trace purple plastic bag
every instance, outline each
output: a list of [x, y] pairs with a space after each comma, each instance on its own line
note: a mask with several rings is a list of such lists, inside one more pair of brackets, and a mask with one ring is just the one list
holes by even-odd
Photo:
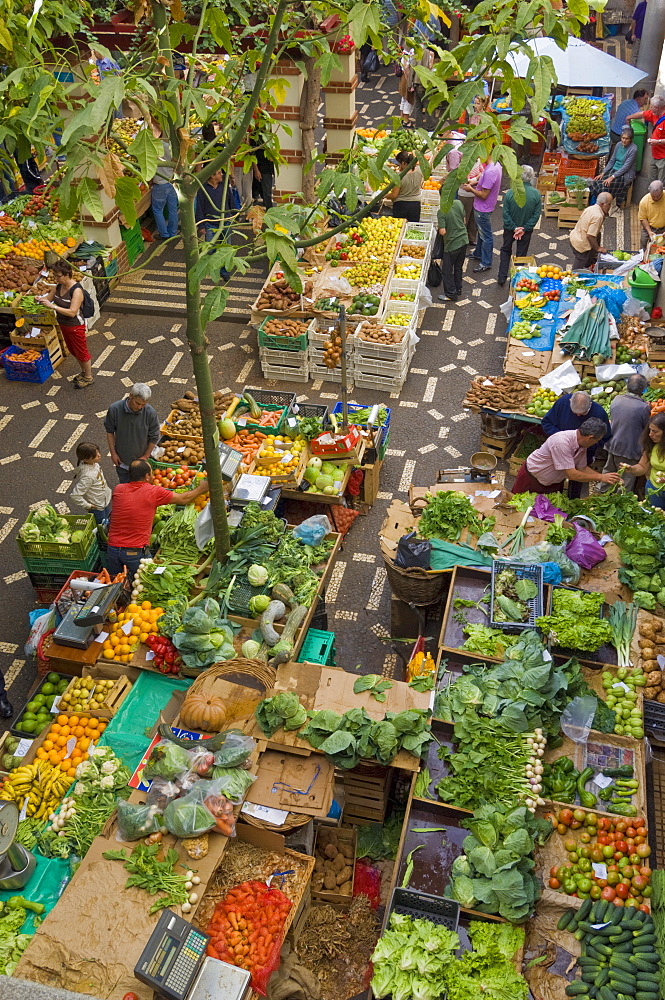
[[604, 549], [589, 530], [573, 522], [576, 534], [567, 546], [565, 552], [568, 557], [583, 568], [589, 570], [606, 558], [606, 554]]
[[566, 516], [565, 512], [555, 507], [546, 495], [539, 494], [535, 500], [532, 512], [533, 516], [544, 521], [553, 522], [556, 515], [561, 515], [565, 520]]

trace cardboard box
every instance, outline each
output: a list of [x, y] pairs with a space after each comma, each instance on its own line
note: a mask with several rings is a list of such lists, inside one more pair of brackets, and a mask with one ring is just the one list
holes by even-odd
[[284, 751], [267, 750], [259, 756], [257, 778], [247, 793], [246, 802], [322, 818], [328, 815], [333, 800], [334, 765], [319, 755], [306, 757]]
[[[355, 866], [357, 846], [357, 834], [355, 829], [338, 828], [334, 832], [338, 843], [344, 843], [351, 846], [353, 853], [348, 862], [352, 870], [351, 882], [355, 880]], [[353, 897], [353, 887], [350, 895], [331, 890], [316, 890], [312, 887], [311, 892], [312, 899], [339, 905], [350, 905]], [[318, 857], [323, 857], [323, 850], [321, 845], [326, 843], [333, 832], [321, 827], [317, 832], [317, 837], [315, 849], [315, 862]]]

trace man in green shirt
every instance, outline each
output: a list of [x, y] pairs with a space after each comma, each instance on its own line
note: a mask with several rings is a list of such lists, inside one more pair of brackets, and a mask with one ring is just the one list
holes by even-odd
[[462, 272], [468, 245], [468, 234], [465, 222], [465, 215], [463, 206], [460, 200], [456, 199], [446, 213], [440, 208], [437, 214], [437, 225], [438, 233], [442, 240], [441, 261], [443, 280], [444, 294], [437, 297], [442, 301], [450, 300], [457, 301], [462, 291]]
[[503, 286], [507, 280], [511, 256], [525, 256], [528, 251], [533, 230], [539, 220], [542, 210], [542, 196], [536, 188], [537, 177], [532, 167], [525, 165], [522, 169], [522, 179], [524, 186], [526, 200], [523, 206], [518, 205], [511, 189], [506, 192], [503, 202], [503, 242], [500, 252], [500, 259], [498, 277], [498, 285]]

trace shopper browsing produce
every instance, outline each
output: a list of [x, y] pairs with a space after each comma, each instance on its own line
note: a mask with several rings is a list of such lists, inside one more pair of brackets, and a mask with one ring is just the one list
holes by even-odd
[[195, 489], [177, 493], [153, 484], [151, 467], [147, 461], [139, 460], [131, 463], [129, 470], [129, 481], [114, 487], [108, 545], [108, 570], [112, 577], [120, 573], [126, 565], [130, 582], [136, 573], [150, 538], [155, 512], [158, 506], [169, 504], [186, 505], [208, 490], [208, 483], [206, 478]]
[[464, 218], [464, 209], [461, 201], [456, 199], [452, 204], [447, 212], [443, 212], [440, 207], [437, 214], [438, 235], [441, 241], [441, 258], [443, 286], [445, 294], [438, 297], [442, 301], [449, 300], [456, 301], [462, 292], [463, 268], [468, 246], [468, 236]]
[[649, 101], [649, 94], [647, 90], [641, 88], [634, 91], [632, 97], [621, 102], [616, 109], [615, 115], [611, 122], [610, 129], [610, 137], [612, 146], [619, 142], [623, 128], [627, 123], [628, 116], [638, 113], [648, 105]]
[[[599, 403], [593, 402], [591, 396], [586, 392], [579, 391], [571, 394], [563, 394], [542, 418], [542, 428], [548, 438], [559, 431], [578, 429], [587, 418], [592, 417], [603, 421], [606, 427], [606, 433], [599, 444], [605, 445], [612, 433], [609, 420], [605, 411]], [[569, 487], [569, 497], [577, 497], [581, 496], [581, 482], [570, 482]], [[592, 466], [595, 455], [596, 447], [591, 447], [587, 453], [587, 464]]]
[[142, 383], [136, 383], [132, 387], [127, 397], [112, 404], [109, 408], [104, 422], [111, 458], [116, 468], [119, 481], [126, 484], [129, 480], [129, 467], [132, 462], [141, 459], [147, 459], [160, 438], [160, 426], [156, 411], [148, 402], [152, 395], [150, 387]]
[[663, 195], [664, 189], [662, 181], [654, 179], [649, 186], [649, 190], [640, 200], [638, 210], [638, 218], [641, 227], [640, 238], [640, 245], [642, 249], [646, 248], [648, 242], [653, 239], [655, 235], [659, 235], [665, 232], [665, 199]]
[[663, 96], [656, 95], [651, 99], [649, 109], [636, 112], [626, 117], [626, 125], [635, 119], [642, 119], [652, 124], [653, 128], [651, 136], [647, 141], [651, 148], [652, 154], [652, 161], [650, 169], [651, 180], [659, 180], [665, 183], [665, 100]]
[[[610, 417], [612, 436], [605, 446], [608, 457], [602, 472], [619, 472], [624, 466], [622, 475], [624, 487], [629, 491], [634, 488], [636, 477], [625, 470], [625, 466], [634, 464], [639, 461], [642, 452], [641, 438], [649, 422], [650, 412], [650, 404], [641, 398], [648, 384], [644, 376], [636, 374], [626, 379], [626, 391], [613, 399], [610, 408]], [[606, 484], [601, 484], [599, 489], [602, 493], [608, 488]]]
[[110, 515], [111, 491], [107, 483], [100, 465], [100, 454], [99, 447], [91, 442], [80, 442], [76, 449], [77, 465], [74, 477], [74, 485], [70, 493], [73, 503], [86, 512], [92, 513], [97, 524], [107, 521]]
[[665, 413], [661, 413], [654, 416], [643, 433], [641, 443], [643, 452], [640, 461], [636, 464], [622, 467], [628, 474], [634, 476], [646, 475], [648, 479], [646, 486], [646, 497], [651, 505], [665, 510]]
[[84, 292], [79, 282], [74, 278], [71, 265], [65, 261], [59, 261], [52, 267], [57, 283], [55, 287], [45, 295], [37, 297], [36, 301], [50, 306], [57, 313], [59, 325], [69, 351], [78, 360], [82, 370], [74, 379], [75, 388], [84, 388], [93, 384], [91, 365], [91, 356], [88, 349], [86, 335], [86, 323], [82, 311], [84, 307]]
[[400, 151], [395, 158], [401, 172], [413, 160], [413, 165], [403, 178], [399, 179], [398, 184], [390, 191], [389, 196], [393, 202], [393, 217], [406, 219], [410, 222], [419, 222], [421, 209], [421, 191], [423, 180], [422, 173], [413, 153], [405, 151]]
[[513, 493], [532, 492], [544, 494], [561, 491], [565, 480], [584, 482], [596, 481], [617, 484], [621, 482], [621, 477], [616, 473], [597, 473], [587, 465], [587, 449], [598, 444], [606, 432], [606, 424], [599, 419], [592, 417], [585, 420], [577, 430], [567, 430], [558, 432], [549, 437], [546, 442], [526, 459], [519, 471], [512, 489]]
[[463, 185], [464, 189], [474, 194], [474, 216], [478, 232], [478, 238], [472, 258], [480, 262], [473, 270], [477, 273], [489, 270], [492, 264], [493, 244], [493, 237], [491, 221], [491, 214], [496, 205], [500, 191], [502, 176], [502, 167], [499, 163], [495, 163], [490, 155], [483, 163], [483, 170], [475, 182]]
[[599, 194], [595, 205], [590, 206], [583, 211], [569, 237], [573, 255], [573, 268], [585, 270], [593, 268], [600, 253], [606, 252], [604, 247], [600, 245], [600, 236], [605, 219], [609, 213], [613, 198], [609, 192], [604, 191]]
[[500, 253], [500, 261], [497, 281], [500, 286], [504, 285], [507, 279], [510, 262], [512, 255], [525, 256], [528, 252], [533, 230], [537, 224], [542, 212], [542, 196], [536, 188], [537, 177], [532, 167], [526, 164], [522, 169], [522, 180], [524, 185], [525, 199], [524, 205], [519, 205], [511, 188], [505, 193], [503, 204], [503, 241]]

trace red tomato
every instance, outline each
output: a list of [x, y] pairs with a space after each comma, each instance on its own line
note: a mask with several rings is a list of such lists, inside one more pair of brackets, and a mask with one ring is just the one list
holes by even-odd
[[629, 886], [623, 882], [619, 882], [616, 886], [614, 891], [619, 898], [623, 900], [627, 899], [629, 895]]
[[614, 845], [616, 850], [622, 854], [626, 854], [628, 850], [628, 846], [626, 842], [622, 840], [618, 840], [620, 841], [616, 841]]
[[648, 905], [646, 903], [642, 903], [639, 907], [640, 910], [646, 913], [650, 913], [650, 909]]
[[601, 898], [608, 901], [614, 901], [616, 896], [615, 889], [609, 885], [602, 889]]
[[573, 814], [572, 810], [568, 809], [563, 809], [559, 812], [558, 819], [559, 823], [568, 826], [572, 823], [573, 818]]
[[555, 890], [559, 889], [561, 885], [560, 881], [556, 878], [553, 877], [549, 879], [548, 884], [550, 888]]

